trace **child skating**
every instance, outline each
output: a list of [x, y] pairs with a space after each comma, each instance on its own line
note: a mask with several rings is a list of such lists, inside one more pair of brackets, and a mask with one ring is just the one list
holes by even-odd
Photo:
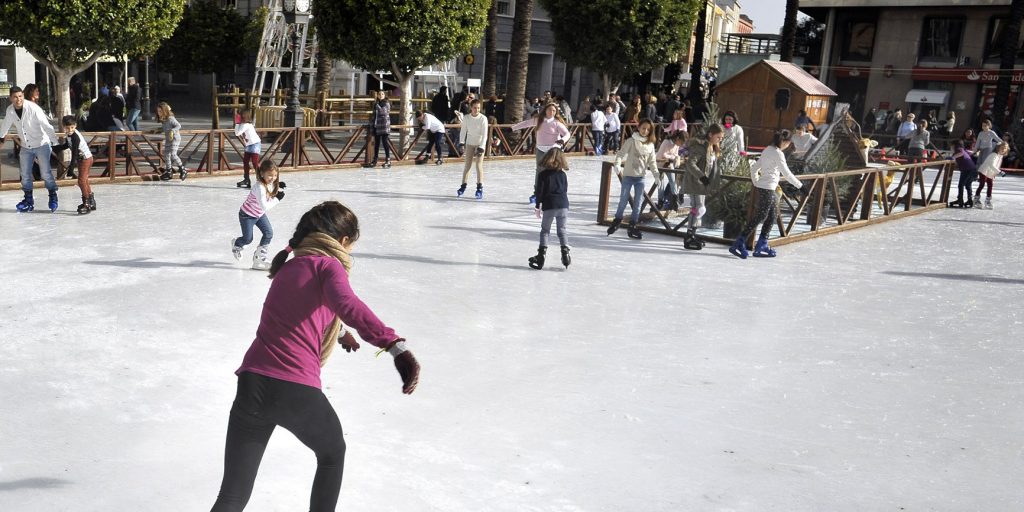
[[688, 228], [684, 236], [684, 248], [691, 250], [702, 250], [705, 244], [703, 240], [697, 237], [696, 232], [706, 211], [705, 198], [708, 193], [711, 182], [717, 178], [719, 173], [717, 163], [721, 155], [721, 145], [724, 138], [724, 130], [721, 125], [713, 124], [707, 128], [703, 137], [692, 137], [687, 143], [682, 188], [684, 193], [690, 198], [690, 211], [688, 217]]
[[[948, 207], [961, 208], [970, 208], [974, 207], [971, 188], [974, 181], [976, 181], [978, 176], [977, 165], [969, 151], [965, 146], [963, 141], [959, 140], [954, 142], [953, 151], [953, 158], [957, 163], [959, 174], [957, 199], [949, 203]], [[965, 191], [966, 193], [966, 204], [964, 201]]]
[[569, 204], [567, 192], [567, 177], [565, 172], [568, 168], [568, 161], [563, 151], [557, 147], [549, 150], [542, 160], [541, 164], [544, 169], [537, 177], [536, 215], [542, 219], [542, 225], [540, 233], [540, 242], [537, 255], [529, 258], [529, 267], [539, 270], [544, 267], [549, 235], [552, 221], [556, 221], [556, 232], [561, 248], [561, 262], [567, 269], [571, 261], [566, 228]]
[[257, 169], [257, 186], [252, 188], [238, 213], [241, 230], [241, 237], [232, 240], [232, 252], [235, 259], [240, 261], [242, 251], [246, 245], [252, 242], [254, 225], [261, 231], [261, 239], [253, 257], [252, 269], [265, 270], [271, 267], [268, 261], [268, 248], [273, 236], [273, 230], [266, 213], [281, 200], [285, 194], [281, 188], [277, 166], [270, 160], [265, 160]]
[[[1002, 142], [997, 144], [994, 150], [983, 160], [978, 169], [978, 176], [979, 184], [974, 199], [974, 208], [993, 209], [992, 198], [992, 190], [995, 177], [1002, 175], [1001, 167], [1003, 159], [1009, 151], [1009, 144]], [[987, 192], [983, 207], [982, 204], [981, 192], [987, 185]]]
[[425, 111], [421, 111], [416, 113], [416, 117], [426, 131], [428, 136], [427, 146], [425, 155], [426, 161], [430, 160], [432, 149], [436, 147], [437, 157], [435, 165], [443, 165], [442, 149], [445, 141], [445, 134], [446, 132], [444, 124], [435, 116]]
[[93, 162], [93, 156], [85, 139], [77, 129], [77, 122], [75, 117], [71, 115], [62, 117], [62, 123], [66, 137], [64, 142], [52, 148], [58, 152], [69, 148], [71, 155], [68, 167], [68, 175], [74, 178], [74, 172], [77, 168], [77, 184], [81, 191], [82, 201], [77, 210], [78, 214], [88, 214], [96, 209], [96, 202], [89, 183], [91, 166]]
[[157, 117], [161, 124], [161, 128], [156, 130], [164, 135], [164, 145], [163, 149], [164, 157], [164, 167], [159, 179], [163, 181], [169, 181], [172, 177], [173, 169], [177, 169], [180, 180], [185, 180], [188, 174], [177, 153], [181, 142], [180, 129], [181, 131], [181, 125], [176, 119], [168, 103], [160, 102], [157, 108]]
[[640, 122], [637, 129], [623, 145], [621, 151], [616, 154], [614, 164], [616, 172], [621, 179], [621, 190], [618, 206], [613, 220], [607, 231], [608, 235], [612, 235], [621, 225], [625, 208], [630, 202], [630, 191], [633, 191], [631, 220], [627, 231], [628, 237], [636, 239], [642, 239], [642, 233], [637, 226], [645, 197], [645, 176], [649, 171], [657, 180], [658, 174], [654, 144], [656, 140], [654, 125], [650, 120], [645, 119]]
[[475, 164], [477, 172], [477, 185], [475, 195], [476, 199], [483, 199], [483, 180], [484, 176], [483, 161], [487, 146], [488, 136], [488, 118], [481, 113], [481, 103], [480, 99], [473, 99], [470, 114], [463, 116], [460, 134], [460, 145], [465, 145], [465, 161], [461, 187], [456, 193], [460, 198], [466, 190], [467, 182], [471, 168]]
[[241, 113], [241, 122], [235, 128], [235, 133], [244, 146], [243, 163], [243, 180], [235, 184], [240, 188], [250, 188], [250, 165], [254, 170], [260, 165], [259, 160], [261, 152], [261, 140], [251, 120], [251, 111], [248, 108]]
[[356, 351], [361, 345], [341, 325], [353, 327], [362, 339], [392, 355], [406, 395], [413, 393], [418, 383], [420, 365], [393, 329], [384, 324], [354, 292], [348, 279], [352, 266], [350, 252], [359, 235], [358, 220], [352, 211], [339, 203], [331, 201], [317, 205], [302, 216], [287, 248], [276, 255], [269, 272], [272, 282], [265, 300], [256, 336], [237, 371], [237, 392], [230, 413], [225, 444], [223, 481], [212, 512], [233, 512], [243, 510], [250, 498], [258, 470], [270, 437], [277, 426], [287, 429], [316, 455], [317, 466], [308, 505], [309, 512], [333, 512], [336, 508], [343, 476], [346, 446], [342, 427], [336, 412], [321, 389], [321, 370], [337, 343], [347, 351]]
[[733, 254], [743, 259], [747, 258], [746, 240], [758, 225], [762, 223], [761, 232], [754, 249], [754, 257], [775, 257], [776, 253], [768, 244], [768, 238], [778, 210], [778, 197], [776, 191], [781, 177], [785, 177], [788, 182], [802, 191], [806, 190], [802, 182], [793, 175], [787, 165], [784, 151], [791, 145], [791, 134], [787, 129], [775, 133], [771, 144], [764, 149], [758, 161], [750, 166], [750, 176], [757, 194], [757, 205], [754, 216], [749, 220], [741, 234], [737, 237], [729, 250]]
[[558, 111], [558, 106], [553, 103], [548, 103], [543, 108], [542, 112], [534, 119], [527, 119], [511, 127], [514, 131], [534, 127], [536, 168], [534, 188], [533, 192], [529, 199], [529, 203], [533, 204], [536, 200], [537, 188], [536, 176], [542, 171], [541, 162], [545, 154], [553, 147], [560, 147], [568, 140], [570, 133]]

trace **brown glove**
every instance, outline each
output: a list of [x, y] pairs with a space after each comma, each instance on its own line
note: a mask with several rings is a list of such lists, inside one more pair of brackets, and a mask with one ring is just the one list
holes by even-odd
[[404, 347], [404, 338], [399, 338], [387, 345], [385, 349], [394, 356], [394, 361], [396, 369], [402, 378], [403, 386], [402, 390], [404, 394], [411, 394], [415, 389], [417, 385], [420, 371], [420, 366], [418, 362], [411, 352]]
[[360, 348], [360, 344], [356, 341], [351, 332], [346, 331], [344, 335], [340, 336], [338, 339], [338, 343], [344, 348], [346, 352], [355, 352]]

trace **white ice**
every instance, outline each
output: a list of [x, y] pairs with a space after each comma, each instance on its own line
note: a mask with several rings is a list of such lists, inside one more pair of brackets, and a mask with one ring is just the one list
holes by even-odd
[[[554, 259], [539, 273], [525, 265], [536, 249], [539, 224], [528, 204], [533, 159], [488, 164], [484, 201], [454, 198], [462, 165], [285, 173], [288, 197], [270, 214], [276, 233], [272, 252], [284, 247], [301, 213], [321, 200], [337, 199], [353, 207], [363, 224], [352, 276], [355, 289], [386, 323], [408, 339], [424, 370], [416, 393], [405, 397], [389, 357], [337, 351], [324, 370], [325, 391], [342, 418], [349, 449], [339, 511], [926, 511], [1007, 511], [1024, 509], [1024, 419], [1022, 327], [1024, 178], [997, 178], [994, 211], [949, 209], [780, 247], [778, 258], [738, 260], [717, 244], [698, 252], [685, 251], [679, 239], [647, 233], [639, 242], [595, 224], [599, 164], [594, 158], [576, 158], [570, 176], [572, 265], [567, 272]], [[233, 187], [237, 176], [177, 182], [94, 186], [99, 211], [79, 218], [77, 188], [64, 186], [58, 213], [15, 214], [20, 191], [0, 192], [0, 333], [0, 512], [209, 510], [221, 480], [224, 437], [240, 359], [252, 340], [269, 280], [232, 260], [228, 241], [238, 233], [236, 212], [246, 192]], [[280, 428], [269, 443], [249, 511], [306, 510], [315, 461], [311, 452]]]

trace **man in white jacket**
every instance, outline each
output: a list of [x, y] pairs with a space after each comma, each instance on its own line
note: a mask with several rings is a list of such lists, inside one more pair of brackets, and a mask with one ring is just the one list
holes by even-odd
[[10, 104], [6, 110], [5, 118], [0, 126], [0, 147], [4, 142], [7, 134], [11, 127], [15, 127], [21, 144], [20, 159], [20, 175], [24, 199], [15, 206], [19, 212], [32, 211], [34, 207], [32, 166], [34, 161], [38, 161], [42, 178], [49, 193], [49, 209], [54, 212], [57, 208], [57, 186], [50, 164], [52, 150], [51, 146], [58, 143], [57, 137], [53, 128], [50, 124], [44, 111], [34, 103], [26, 100], [21, 88], [15, 86], [10, 89]]

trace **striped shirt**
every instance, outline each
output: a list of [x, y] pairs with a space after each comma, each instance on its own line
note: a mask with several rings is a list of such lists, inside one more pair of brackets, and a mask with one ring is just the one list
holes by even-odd
[[265, 213], [280, 201], [275, 197], [268, 197], [269, 191], [266, 184], [260, 182], [250, 190], [249, 194], [241, 207], [241, 211], [250, 216], [257, 219], [263, 216]]

